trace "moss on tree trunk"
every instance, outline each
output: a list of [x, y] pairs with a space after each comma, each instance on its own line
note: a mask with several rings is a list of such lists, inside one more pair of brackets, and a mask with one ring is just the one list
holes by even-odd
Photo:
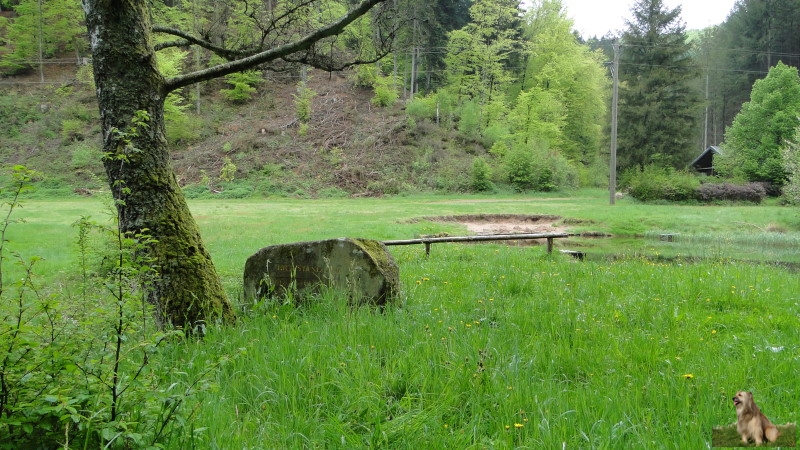
[[172, 169], [165, 136], [163, 104], [165, 96], [164, 80], [157, 68], [151, 38], [150, 14], [146, 0], [84, 0], [83, 4], [92, 47], [94, 72], [103, 132], [104, 165], [117, 207], [120, 231], [127, 233], [143, 233], [157, 240], [148, 251], [158, 268], [159, 276], [149, 295], [161, 320], [190, 330], [199, 323], [213, 321], [233, 322], [235, 316]]

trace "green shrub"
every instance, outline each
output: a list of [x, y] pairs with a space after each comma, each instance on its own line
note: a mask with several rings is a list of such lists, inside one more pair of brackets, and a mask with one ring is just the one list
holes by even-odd
[[633, 198], [642, 201], [655, 201], [659, 200], [676, 201], [684, 201], [696, 199], [696, 192], [700, 184], [699, 178], [693, 174], [683, 171], [679, 171], [669, 168], [650, 165], [642, 169], [631, 169], [622, 174], [620, 186], [625, 187]]
[[103, 156], [103, 152], [100, 149], [96, 148], [89, 144], [81, 142], [75, 145], [71, 152], [71, 164], [73, 168], [99, 167]]
[[236, 104], [246, 103], [251, 100], [253, 94], [257, 91], [256, 86], [262, 81], [261, 74], [257, 71], [246, 71], [231, 74], [226, 76], [225, 79], [232, 87], [231, 89], [223, 89], [219, 91], [227, 101]]
[[386, 107], [395, 103], [399, 96], [397, 88], [397, 80], [392, 76], [378, 76], [375, 81], [373, 86], [375, 94], [371, 101], [371, 103], [377, 106]]
[[609, 170], [608, 163], [597, 158], [594, 161], [587, 165], [579, 163], [575, 164], [578, 177], [578, 184], [580, 187], [599, 188], [603, 188], [608, 187], [608, 172]]
[[372, 181], [367, 184], [367, 191], [372, 195], [397, 195], [403, 192], [403, 191], [409, 187], [401, 180], [393, 177], [390, 177]]
[[515, 190], [520, 191], [532, 190], [546, 192], [564, 188], [573, 188], [578, 186], [578, 177], [577, 172], [567, 160], [557, 152], [544, 149], [530, 149], [521, 146], [517, 146], [507, 151], [504, 160], [507, 180]]
[[219, 180], [223, 182], [230, 182], [234, 180], [236, 175], [237, 167], [231, 160], [228, 156], [223, 159], [223, 165], [220, 170]]
[[61, 136], [64, 142], [68, 142], [75, 141], [79, 141], [84, 139], [84, 124], [81, 120], [77, 119], [64, 119], [61, 124]]
[[193, 184], [187, 185], [182, 188], [184, 195], [187, 199], [193, 199], [208, 198], [212, 195], [207, 184], [201, 184]]
[[494, 123], [484, 129], [482, 143], [487, 148], [492, 148], [496, 144], [501, 142], [510, 136], [510, 132], [508, 126], [504, 123]]
[[253, 189], [248, 185], [236, 185], [224, 189], [217, 194], [216, 194], [215, 198], [230, 199], [238, 199], [247, 198], [253, 195]]
[[96, 89], [95, 82], [94, 83], [93, 64], [82, 64], [79, 68], [76, 73], [76, 79], [80, 84], [85, 85], [88, 90], [93, 91]]
[[471, 170], [471, 166], [467, 163], [461, 164], [457, 164], [453, 161], [440, 166], [434, 179], [435, 189], [446, 192], [453, 193], [469, 192], [472, 187], [472, 182], [470, 174]]
[[0, 128], [5, 136], [10, 137], [15, 137], [26, 123], [36, 121], [42, 118], [43, 114], [40, 107], [39, 99], [32, 96], [22, 95], [0, 95]]
[[376, 80], [378, 76], [377, 68], [373, 65], [360, 65], [356, 67], [353, 83], [356, 87], [361, 87], [368, 88], [373, 87]]
[[471, 101], [464, 104], [458, 111], [459, 115], [458, 130], [460, 134], [463, 138], [473, 140], [478, 138], [480, 134], [480, 108], [477, 103]]
[[184, 98], [179, 95], [173, 93], [168, 95], [164, 104], [164, 116], [167, 138], [171, 144], [190, 141], [199, 138], [198, 128], [195, 126], [197, 118], [190, 117], [186, 112], [188, 108]]
[[311, 119], [312, 111], [312, 100], [318, 94], [308, 87], [306, 81], [300, 81], [297, 85], [297, 95], [293, 94], [295, 101], [295, 106], [297, 118], [303, 125]]
[[83, 122], [89, 122], [93, 121], [97, 119], [97, 112], [96, 110], [85, 105], [80, 103], [73, 103], [68, 105], [64, 111], [65, 115], [71, 118], [77, 119]]
[[425, 119], [432, 121], [436, 119], [436, 98], [432, 96], [415, 96], [413, 100], [409, 101], [406, 105], [406, 114], [411, 118], [417, 121]]
[[482, 157], [478, 157], [473, 159], [471, 178], [472, 190], [479, 192], [490, 191], [494, 190], [494, 185], [491, 180], [492, 173], [491, 168], [487, 162]]
[[350, 196], [348, 192], [336, 187], [325, 188], [320, 190], [317, 194], [318, 198], [346, 198]]
[[[179, 332], [158, 329], [152, 319], [153, 311], [145, 299], [155, 271], [151, 261], [138, 257], [152, 241], [146, 235], [120, 235], [115, 225], [100, 227], [84, 216], [75, 224], [78, 228], [76, 278], [75, 287], [40, 286], [35, 271], [39, 258], [26, 259], [7, 248], [6, 230], [11, 223], [10, 216], [18, 205], [19, 196], [37, 176], [23, 167], [16, 167], [12, 178], [16, 181], [11, 200], [3, 203], [7, 212], [0, 226], [0, 274], [5, 275], [8, 256], [15, 259], [14, 276], [0, 288], [0, 448], [163, 448], [162, 443], [172, 440], [185, 442], [192, 439], [183, 406], [191, 393], [205, 388], [199, 379], [181, 381], [166, 387], [161, 368], [150, 369], [151, 362], [168, 342], [179, 342]], [[92, 244], [99, 240], [107, 242], [102, 259]], [[101, 260], [108, 267], [101, 274], [96, 265]]]
[[705, 183], [697, 188], [697, 199], [703, 202], [730, 201], [735, 202], [749, 202], [759, 204], [766, 196], [767, 192], [763, 185], [759, 183], [749, 183], [740, 185], [729, 183]]

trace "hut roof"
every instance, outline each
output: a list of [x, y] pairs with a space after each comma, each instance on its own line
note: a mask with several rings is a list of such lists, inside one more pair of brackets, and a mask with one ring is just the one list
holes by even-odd
[[708, 155], [722, 154], [721, 148], [717, 146], [710, 146], [705, 149], [702, 153], [689, 164], [689, 167], [694, 167], [702, 160]]

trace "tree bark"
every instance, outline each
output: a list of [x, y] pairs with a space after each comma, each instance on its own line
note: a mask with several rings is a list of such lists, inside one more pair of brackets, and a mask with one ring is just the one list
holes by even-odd
[[163, 106], [166, 95], [165, 80], [156, 67], [155, 54], [152, 44], [148, 0], [82, 0], [93, 53], [93, 66], [103, 134], [104, 165], [116, 205], [120, 231], [124, 233], [144, 233], [157, 241], [148, 248], [148, 255], [153, 259], [159, 274], [148, 295], [162, 324], [170, 323], [191, 332], [198, 325], [215, 321], [230, 323], [235, 320], [235, 314], [225, 294], [214, 266], [173, 172], [165, 134]]

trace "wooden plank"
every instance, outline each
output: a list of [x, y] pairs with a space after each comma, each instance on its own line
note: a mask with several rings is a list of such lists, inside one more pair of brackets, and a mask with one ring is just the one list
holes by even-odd
[[532, 234], [509, 234], [487, 235], [461, 236], [432, 237], [428, 238], [421, 238], [401, 240], [388, 240], [383, 242], [386, 246], [395, 245], [407, 245], [446, 242], [468, 242], [491, 241], [516, 240], [535, 239], [542, 239], [565, 238], [571, 235], [568, 233], [536, 233]]
[[397, 245], [407, 245], [424, 244], [426, 256], [430, 256], [430, 248], [432, 243], [459, 242], [476, 242], [519, 240], [536, 239], [547, 239], [547, 252], [552, 253], [554, 239], [570, 237], [570, 233], [528, 233], [526, 234], [504, 234], [490, 235], [456, 236], [434, 237], [400, 240], [391, 240], [383, 241], [383, 244], [388, 246]]

